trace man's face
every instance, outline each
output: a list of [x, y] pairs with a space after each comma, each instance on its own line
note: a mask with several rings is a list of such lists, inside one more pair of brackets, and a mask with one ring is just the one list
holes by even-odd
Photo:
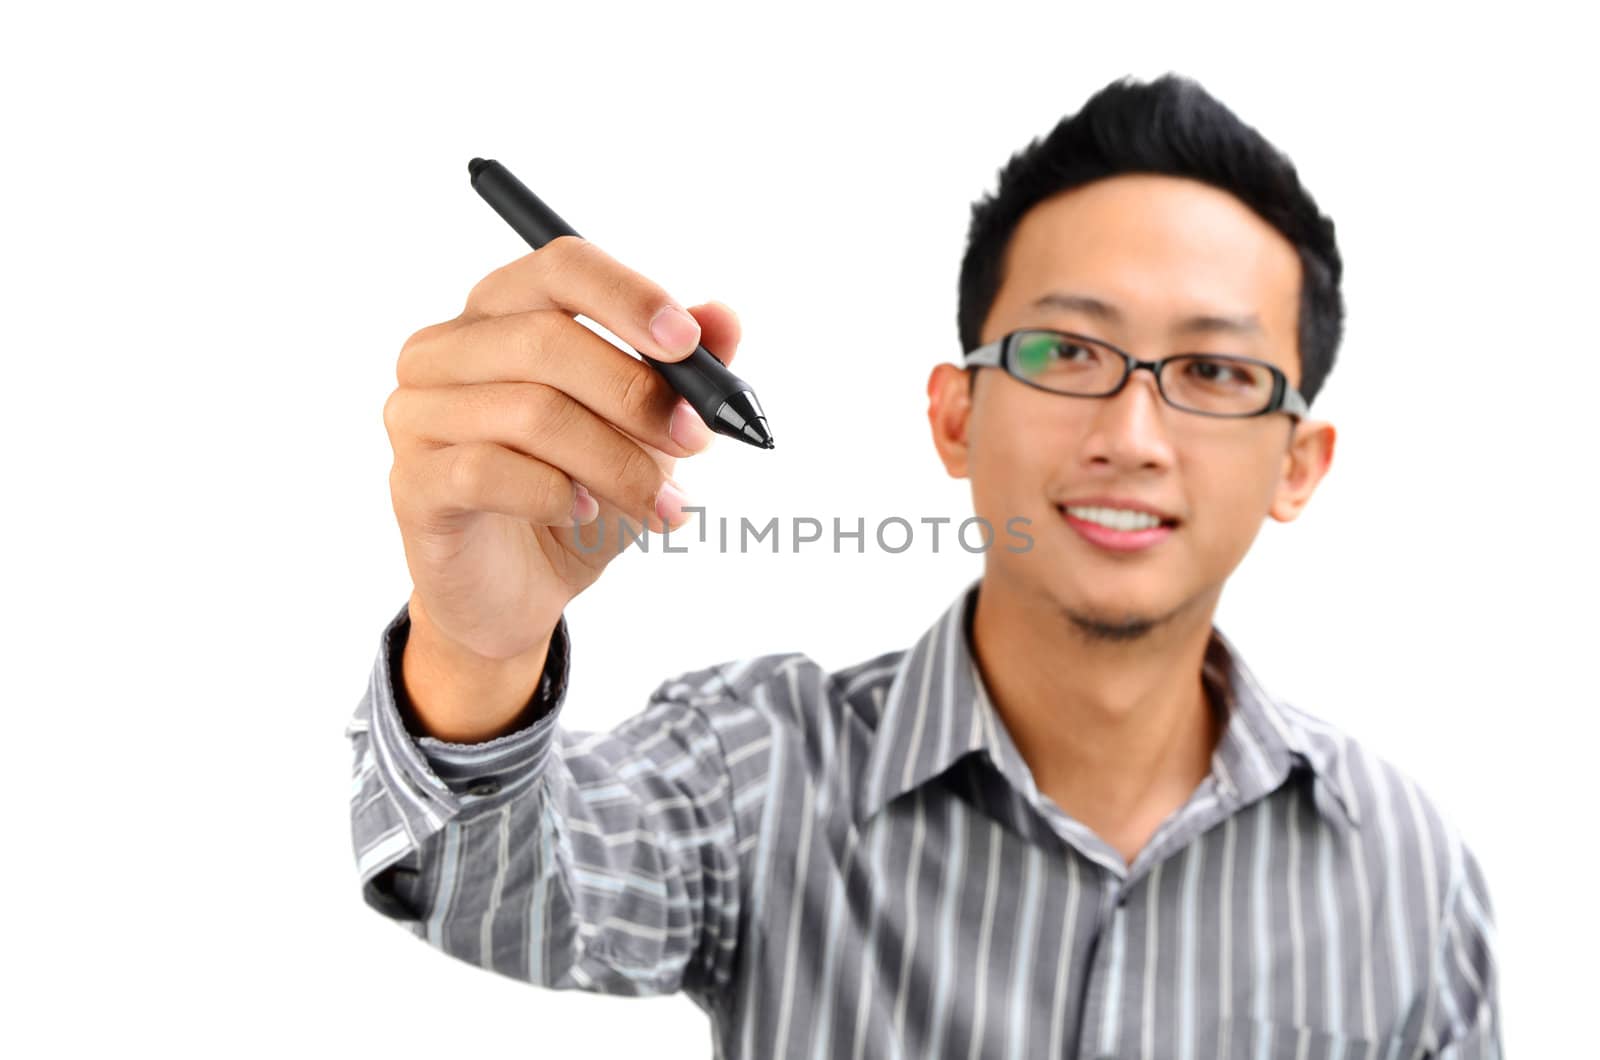
[[[1213, 607], [1225, 580], [1247, 552], [1266, 516], [1288, 522], [1303, 507], [1332, 457], [1332, 425], [1307, 421], [1297, 428], [1284, 412], [1237, 420], [1194, 415], [1164, 404], [1150, 372], [1137, 371], [1117, 396], [1098, 399], [1060, 396], [1023, 384], [998, 369], [981, 370], [969, 398], [964, 372], [941, 364], [929, 379], [930, 421], [949, 473], [971, 480], [976, 511], [998, 531], [986, 558], [986, 577], [1047, 598], [1086, 631], [1110, 640], [1135, 636], [1182, 610]], [[1044, 200], [1023, 217], [1008, 249], [1002, 286], [980, 336], [986, 343], [1018, 328], [1043, 327], [1095, 336], [1148, 361], [1187, 351], [1251, 356], [1277, 366], [1298, 386], [1297, 333], [1301, 270], [1293, 245], [1230, 194], [1192, 180], [1143, 174], [1103, 179]], [[1173, 517], [1177, 524], [1152, 544], [1129, 551], [1110, 547], [1067, 516], [1064, 505], [1095, 497], [1126, 498]], [[1006, 523], [1022, 515], [1034, 544], [1024, 553], [1009, 552]], [[1222, 328], [1223, 317], [1244, 325]]]

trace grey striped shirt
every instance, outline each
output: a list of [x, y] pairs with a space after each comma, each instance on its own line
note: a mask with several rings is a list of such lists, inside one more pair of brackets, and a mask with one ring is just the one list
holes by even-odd
[[385, 628], [369, 686], [347, 731], [355, 749], [351, 823], [364, 900], [448, 955], [546, 987], [635, 996], [683, 991], [709, 1016], [716, 1057], [773, 1060], [845, 1057], [1498, 1058], [1500, 1038], [1492, 908], [1479, 864], [1446, 819], [1410, 779], [1335, 728], [1267, 694], [1214, 626], [1202, 679], [1229, 715], [1208, 776], [1128, 865], [1108, 844], [1041, 794], [988, 697], [968, 644], [975, 581], [913, 646], [831, 673], [803, 654], [775, 654], [712, 666], [663, 681], [642, 710], [606, 733], [573, 731], [560, 722], [569, 656], [564, 621], [554, 641], [542, 712], [523, 730], [476, 746], [412, 737], [395, 696], [395, 663], [408, 628], [404, 607]]

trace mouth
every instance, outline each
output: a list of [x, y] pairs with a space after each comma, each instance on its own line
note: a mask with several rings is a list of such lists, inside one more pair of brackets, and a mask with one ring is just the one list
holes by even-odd
[[1071, 506], [1057, 503], [1056, 508], [1066, 523], [1086, 541], [1103, 550], [1114, 552], [1132, 552], [1145, 550], [1158, 544], [1170, 536], [1179, 524], [1179, 519], [1101, 508]]

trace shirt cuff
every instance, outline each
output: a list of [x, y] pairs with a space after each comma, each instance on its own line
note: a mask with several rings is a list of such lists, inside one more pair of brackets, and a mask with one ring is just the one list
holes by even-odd
[[373, 675], [371, 725], [376, 765], [391, 785], [398, 784], [406, 797], [397, 800], [419, 836], [468, 809], [487, 810], [539, 778], [554, 739], [558, 717], [565, 701], [570, 665], [569, 639], [564, 614], [554, 630], [541, 678], [514, 731], [480, 743], [456, 743], [418, 734], [420, 729], [405, 693], [400, 659], [410, 630], [408, 605], [403, 605], [383, 630]]

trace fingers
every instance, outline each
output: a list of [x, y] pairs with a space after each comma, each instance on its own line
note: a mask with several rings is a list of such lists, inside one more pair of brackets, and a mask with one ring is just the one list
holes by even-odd
[[[396, 389], [383, 410], [397, 462], [430, 458], [433, 451], [448, 447], [472, 447], [486, 442], [524, 455], [584, 484], [595, 497], [607, 501], [636, 522], [657, 531], [682, 524], [683, 495], [654, 456], [581, 402], [549, 384], [497, 382], [454, 386]], [[549, 483], [529, 481], [529, 489], [548, 491]]]
[[691, 353], [700, 339], [700, 324], [659, 285], [617, 261], [597, 246], [577, 236], [563, 236], [487, 275], [469, 294], [463, 318], [472, 319], [556, 309], [571, 315], [582, 314], [602, 325], [638, 352], [662, 360], [679, 360]]
[[[540, 383], [566, 393], [627, 434], [677, 457], [704, 450], [713, 434], [686, 404], [677, 412], [681, 400], [657, 370], [621, 350], [579, 322], [556, 311], [477, 319], [455, 329], [419, 332], [403, 350], [397, 375], [403, 388], [437, 388], [499, 381]], [[725, 319], [715, 318], [720, 329], [727, 327]]]
[[662, 361], [680, 360], [701, 343], [725, 364], [732, 361], [742, 333], [736, 313], [718, 301], [684, 310], [659, 286], [578, 237], [562, 237], [488, 275], [474, 287], [459, 318], [421, 329], [407, 339], [397, 366], [397, 387], [384, 407], [384, 421], [396, 455], [393, 479], [396, 505], [441, 520], [460, 512], [493, 511], [543, 525], [574, 525], [602, 511], [659, 532], [685, 523], [684, 496], [670, 477], [675, 458], [702, 450], [713, 434], [657, 371], [574, 318], [583, 314], [643, 354]]
[[391, 492], [397, 506], [403, 505], [411, 509], [407, 514], [424, 525], [440, 524], [455, 516], [477, 512], [494, 512], [538, 525], [573, 526], [591, 521], [599, 511], [596, 500], [557, 467], [491, 442], [472, 442], [420, 452], [405, 460], [396, 460], [391, 475]]

